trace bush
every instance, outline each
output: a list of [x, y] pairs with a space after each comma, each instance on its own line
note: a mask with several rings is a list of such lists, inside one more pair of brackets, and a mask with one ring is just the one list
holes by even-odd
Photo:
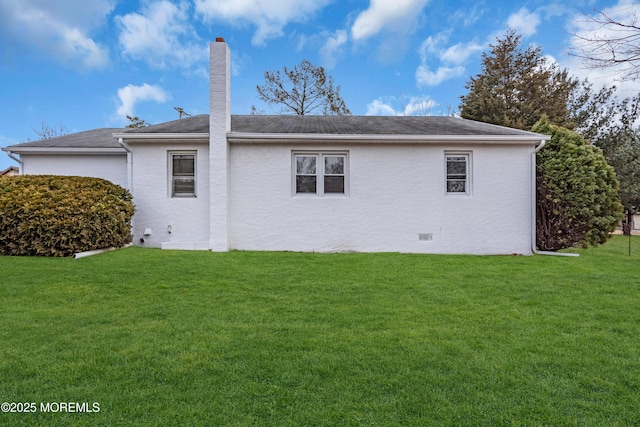
[[622, 217], [622, 206], [618, 198], [619, 185], [613, 168], [607, 163], [601, 149], [585, 143], [583, 138], [570, 130], [549, 124], [544, 117], [531, 129], [535, 132], [551, 135], [550, 139], [542, 150], [537, 153], [537, 213], [536, 217], [537, 245], [540, 250], [555, 250], [578, 246], [598, 245], [605, 242]]
[[97, 178], [42, 175], [27, 175], [23, 176], [3, 177], [0, 181], [0, 255], [11, 255], [69, 256], [73, 253], [110, 247], [120, 247], [132, 241], [131, 220], [135, 210], [129, 191], [106, 180]]

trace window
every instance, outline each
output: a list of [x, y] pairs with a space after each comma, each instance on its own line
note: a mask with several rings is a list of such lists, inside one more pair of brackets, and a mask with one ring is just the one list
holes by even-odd
[[170, 152], [169, 159], [170, 193], [171, 197], [196, 197], [196, 156], [195, 152]]
[[346, 153], [294, 153], [294, 194], [314, 194], [318, 195], [333, 194], [346, 194], [346, 179], [347, 157]]
[[445, 153], [446, 163], [446, 194], [470, 195], [469, 177], [469, 153]]

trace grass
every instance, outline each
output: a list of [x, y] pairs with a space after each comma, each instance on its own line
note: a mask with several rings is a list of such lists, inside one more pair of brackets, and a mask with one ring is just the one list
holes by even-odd
[[615, 237], [603, 247], [580, 251], [581, 257], [492, 257], [383, 254], [326, 254], [251, 252], [180, 252], [130, 248], [79, 260], [0, 257], [0, 402], [50, 402], [99, 402], [99, 413], [0, 413], [0, 425], [262, 425], [282, 426], [381, 425], [591, 425], [624, 426], [640, 424], [640, 237], [634, 237], [634, 253], [628, 257], [626, 237]]

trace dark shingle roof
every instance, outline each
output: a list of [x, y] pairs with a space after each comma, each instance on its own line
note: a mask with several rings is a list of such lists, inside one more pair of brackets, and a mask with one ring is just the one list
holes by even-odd
[[[469, 136], [478, 135], [484, 136], [521, 137], [530, 137], [534, 140], [538, 135], [534, 133], [460, 118], [441, 116], [409, 116], [405, 117], [373, 116], [311, 116], [283, 115], [231, 115], [231, 133], [239, 134], [365, 135]], [[117, 139], [113, 137], [113, 133], [134, 135], [151, 134], [206, 134], [209, 130], [209, 114], [204, 114], [136, 129], [122, 128], [105, 128], [92, 130], [46, 139], [17, 144], [4, 149], [19, 151], [20, 148], [59, 148], [106, 149], [121, 148]]]
[[145, 127], [133, 129], [128, 129], [126, 133], [138, 134], [141, 133], [209, 133], [209, 114], [204, 114], [202, 115], [192, 116], [177, 120], [162, 123]]
[[[454, 117], [440, 116], [364, 116], [279, 115], [231, 115], [231, 133], [287, 134], [365, 135], [489, 135], [516, 136], [535, 135], [529, 132]], [[127, 130], [127, 133], [168, 133], [207, 133], [209, 129], [209, 115], [205, 114], [136, 129]]]
[[231, 117], [231, 132], [254, 133], [311, 134], [354, 135], [428, 135], [433, 136], [472, 135], [535, 136], [533, 133], [485, 123], [445, 116], [314, 116], [280, 115], [271, 116], [263, 115], [235, 115]]
[[20, 148], [39, 147], [74, 148], [121, 148], [117, 140], [112, 136], [114, 132], [125, 131], [121, 128], [102, 128], [50, 138], [27, 142], [14, 145], [7, 148], [18, 149]]

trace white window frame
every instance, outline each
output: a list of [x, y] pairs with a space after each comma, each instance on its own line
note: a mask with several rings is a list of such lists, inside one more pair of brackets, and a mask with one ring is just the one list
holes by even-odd
[[[292, 151], [292, 195], [296, 197], [344, 197], [348, 196], [349, 182], [349, 159], [348, 152], [344, 151]], [[316, 192], [297, 192], [297, 176], [302, 174], [297, 173], [297, 157], [316, 157], [316, 169], [314, 174], [307, 174], [307, 176], [316, 176]], [[344, 157], [344, 167], [343, 174], [330, 174], [325, 172], [325, 157]], [[326, 176], [344, 176], [344, 192], [325, 192], [324, 183]]]
[[[469, 151], [446, 151], [444, 157], [444, 188], [446, 196], [470, 196], [472, 189], [472, 153]], [[457, 175], [448, 173], [448, 165], [451, 158], [465, 158], [465, 172], [463, 180]], [[454, 181], [461, 181], [464, 180], [465, 191], [449, 191], [449, 182]]]
[[[169, 151], [167, 159], [168, 159], [168, 194], [170, 198], [193, 198], [197, 197], [197, 151]], [[193, 193], [174, 193], [174, 180], [177, 178], [174, 176], [173, 165], [174, 156], [193, 156], [193, 163], [194, 161], [193, 170]]]

